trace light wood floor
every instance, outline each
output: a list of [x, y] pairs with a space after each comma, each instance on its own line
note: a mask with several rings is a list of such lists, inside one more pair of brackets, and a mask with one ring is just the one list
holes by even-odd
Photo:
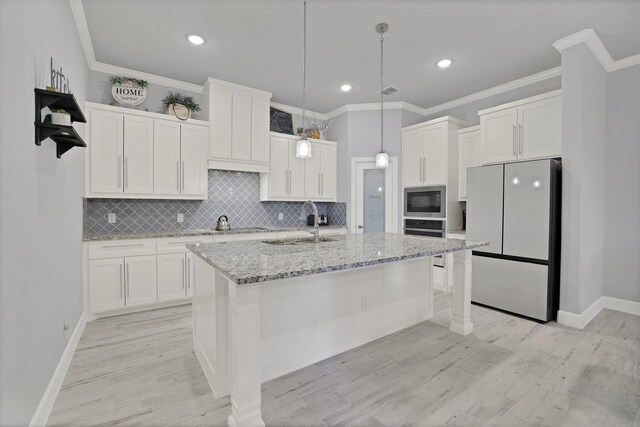
[[[336, 425], [451, 425], [640, 426], [640, 317], [604, 310], [582, 331], [569, 330], [554, 323], [543, 325], [477, 306], [471, 309], [476, 332], [464, 338], [448, 330], [450, 299], [448, 294], [437, 293], [435, 303], [435, 315], [433, 319], [264, 384], [262, 392], [263, 416], [267, 425], [313, 426]], [[230, 409], [228, 398], [214, 399], [192, 350], [190, 305], [94, 321], [87, 325], [49, 420], [49, 425], [71, 426], [106, 425], [172, 426], [225, 425]]]

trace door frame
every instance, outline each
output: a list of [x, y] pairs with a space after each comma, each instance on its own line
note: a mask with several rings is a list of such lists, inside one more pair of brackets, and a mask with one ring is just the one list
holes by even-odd
[[[385, 232], [397, 233], [398, 227], [398, 156], [389, 156], [389, 165], [384, 174], [391, 173], [391, 182], [385, 178], [385, 194], [391, 194], [393, 197], [385, 197]], [[351, 173], [350, 224], [349, 231], [352, 233], [357, 233], [357, 175], [358, 165], [375, 163], [375, 157], [353, 157], [351, 160]], [[392, 218], [388, 222], [387, 218]]]

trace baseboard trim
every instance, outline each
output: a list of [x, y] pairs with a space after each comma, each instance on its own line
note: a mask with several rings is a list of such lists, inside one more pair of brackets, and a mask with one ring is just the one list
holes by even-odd
[[83, 311], [69, 340], [57, 366], [48, 385], [29, 425], [31, 427], [44, 427], [46, 424], [72, 359], [87, 321], [87, 312]]
[[557, 323], [569, 327], [576, 329], [582, 329], [604, 309], [609, 309], [626, 313], [640, 316], [640, 302], [631, 301], [607, 296], [603, 296], [598, 299], [590, 306], [580, 314], [559, 310], [557, 314]]

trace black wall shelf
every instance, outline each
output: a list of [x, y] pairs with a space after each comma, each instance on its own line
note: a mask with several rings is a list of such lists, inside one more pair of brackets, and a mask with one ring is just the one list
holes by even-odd
[[72, 94], [68, 94], [39, 89], [34, 89], [35, 97], [35, 144], [40, 146], [44, 139], [51, 138], [57, 145], [57, 158], [61, 158], [61, 156], [73, 147], [86, 147], [86, 144], [72, 126], [57, 125], [49, 123], [42, 122], [42, 109], [46, 107], [53, 109], [63, 109], [69, 113], [71, 117], [71, 122], [77, 122], [86, 123], [86, 119], [75, 98]]

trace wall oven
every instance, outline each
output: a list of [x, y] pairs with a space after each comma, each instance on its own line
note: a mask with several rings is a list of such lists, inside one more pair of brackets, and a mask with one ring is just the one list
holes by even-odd
[[[445, 221], [443, 220], [406, 219], [404, 221], [404, 234], [410, 235], [430, 237], [445, 238], [446, 233], [445, 228]], [[444, 267], [444, 258], [440, 255], [435, 257], [434, 258], [434, 265], [441, 267]]]
[[446, 186], [435, 186], [429, 187], [404, 188], [404, 216], [418, 218], [446, 218]]

